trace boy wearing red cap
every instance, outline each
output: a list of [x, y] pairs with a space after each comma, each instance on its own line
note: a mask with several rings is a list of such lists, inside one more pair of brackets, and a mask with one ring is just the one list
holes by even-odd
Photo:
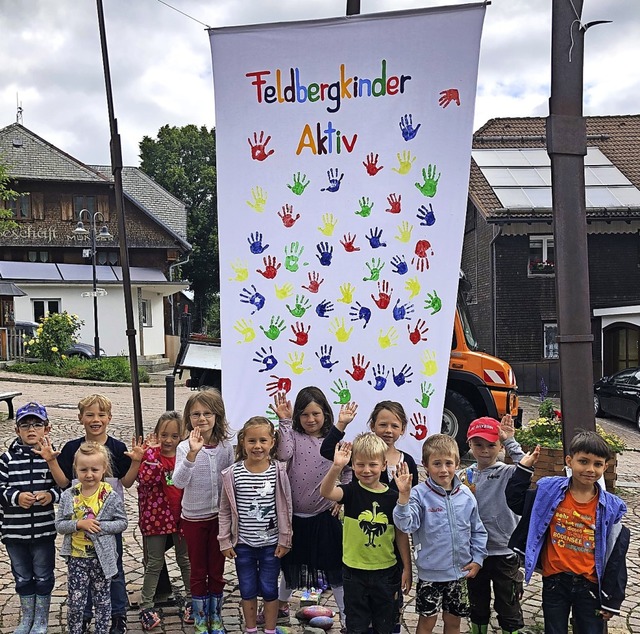
[[472, 421], [468, 429], [467, 438], [471, 452], [476, 461], [473, 465], [461, 471], [458, 476], [469, 487], [476, 497], [480, 517], [488, 533], [487, 549], [488, 553], [482, 568], [474, 578], [468, 580], [468, 588], [471, 610], [472, 634], [487, 634], [491, 611], [491, 585], [493, 585], [494, 603], [502, 633], [517, 632], [524, 624], [520, 601], [523, 585], [523, 579], [519, 567], [519, 558], [507, 545], [519, 519], [506, 505], [505, 489], [515, 467], [497, 460], [503, 448], [516, 464], [525, 455], [514, 436], [514, 428], [511, 416], [505, 415], [500, 423], [495, 418], [483, 417]]

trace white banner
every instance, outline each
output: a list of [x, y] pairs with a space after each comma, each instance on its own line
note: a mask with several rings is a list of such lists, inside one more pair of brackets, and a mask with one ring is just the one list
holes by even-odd
[[347, 437], [364, 429], [373, 406], [384, 399], [401, 402], [410, 420], [399, 446], [419, 459], [423, 438], [440, 430], [449, 362], [466, 206], [480, 38], [485, 9], [483, 5], [456, 7], [306, 22], [217, 29], [211, 31], [216, 117], [221, 296], [223, 392], [232, 426], [238, 429], [248, 417], [264, 413], [277, 389], [285, 389], [292, 400], [303, 386], [317, 385], [339, 411], [340, 404], [354, 399], [361, 407]]

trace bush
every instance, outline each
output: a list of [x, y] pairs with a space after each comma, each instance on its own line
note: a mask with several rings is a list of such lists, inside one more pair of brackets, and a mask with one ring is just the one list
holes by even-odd
[[24, 334], [25, 353], [30, 356], [38, 358], [48, 363], [59, 366], [67, 359], [64, 353], [77, 339], [78, 332], [84, 322], [76, 315], [71, 315], [65, 311], [61, 313], [48, 313], [38, 327], [34, 336], [30, 339]]

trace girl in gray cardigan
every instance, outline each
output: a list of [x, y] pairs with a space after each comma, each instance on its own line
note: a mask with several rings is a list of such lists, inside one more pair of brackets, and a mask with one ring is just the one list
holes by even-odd
[[117, 574], [117, 556], [115, 535], [124, 531], [128, 523], [123, 503], [120, 497], [104, 479], [111, 474], [109, 453], [104, 446], [94, 442], [84, 442], [74, 456], [73, 468], [79, 482], [63, 492], [55, 522], [57, 531], [65, 536], [60, 554], [68, 563], [68, 626], [70, 634], [81, 634], [83, 626], [83, 611], [90, 587], [96, 615], [95, 634], [108, 634], [111, 620], [110, 579]]

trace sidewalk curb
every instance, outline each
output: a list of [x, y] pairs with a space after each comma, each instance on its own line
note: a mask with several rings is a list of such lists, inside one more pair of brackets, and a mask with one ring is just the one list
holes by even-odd
[[[76, 385], [81, 385], [101, 387], [126, 387], [131, 388], [132, 383], [122, 383], [103, 381], [63, 378], [65, 377], [53, 377], [41, 375], [34, 375], [0, 372], [0, 382], [17, 382], [41, 384]], [[154, 384], [152, 383], [139, 383], [140, 388], [165, 388], [165, 384], [161, 383]], [[176, 387], [182, 387], [183, 385], [176, 384]]]

